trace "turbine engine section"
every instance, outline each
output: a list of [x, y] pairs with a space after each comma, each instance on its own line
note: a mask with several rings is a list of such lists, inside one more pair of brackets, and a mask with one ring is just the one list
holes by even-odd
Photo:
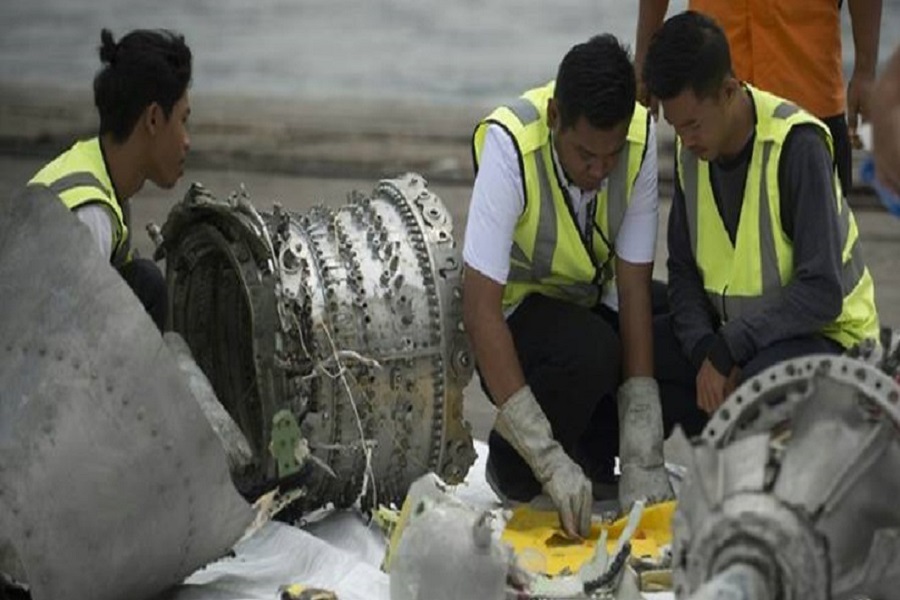
[[326, 505], [349, 506], [359, 497], [367, 507], [379, 502], [401, 502], [412, 482], [431, 470], [452, 484], [462, 481], [475, 458], [471, 435], [462, 418], [462, 390], [472, 376], [473, 364], [461, 320], [461, 256], [454, 240], [451, 215], [419, 175], [410, 174], [378, 183], [371, 196], [351, 192], [348, 205], [336, 210], [319, 206], [302, 215], [285, 212], [276, 203], [273, 214], [257, 213], [244, 190], [221, 202], [196, 183], [173, 209], [162, 231], [161, 253], [165, 251], [173, 328], [184, 337], [220, 400], [244, 433], [255, 456], [250, 466], [232, 475], [241, 491], [251, 497], [271, 488], [292, 489], [301, 497], [291, 506], [306, 511]]
[[895, 598], [900, 582], [900, 386], [878, 368], [847, 357], [818, 355], [785, 361], [744, 382], [717, 411], [693, 447], [673, 524], [673, 582], [677, 598], [705, 599], [728, 598], [797, 600], [830, 599], [835, 600]]

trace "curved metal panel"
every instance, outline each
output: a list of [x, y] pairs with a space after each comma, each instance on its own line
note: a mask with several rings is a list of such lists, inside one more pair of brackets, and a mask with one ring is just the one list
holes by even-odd
[[98, 252], [89, 233], [46, 187], [29, 187], [20, 195], [0, 201], [0, 376], [0, 535], [21, 559], [34, 600], [77, 597], [97, 600], [152, 597], [208, 562], [223, 555], [243, 532], [253, 515], [232, 485], [221, 445], [211, 429], [163, 339], [127, 285]]

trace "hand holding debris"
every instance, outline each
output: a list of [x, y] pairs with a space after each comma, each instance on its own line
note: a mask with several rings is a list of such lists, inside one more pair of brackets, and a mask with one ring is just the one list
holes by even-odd
[[545, 492], [550, 496], [559, 512], [562, 528], [569, 536], [582, 538], [589, 534], [592, 502], [591, 484], [580, 467], [566, 453], [562, 447], [552, 436], [552, 429], [550, 424], [529, 387], [524, 386], [510, 397], [501, 407], [495, 425], [496, 431], [511, 444], [531, 468], [535, 476], [542, 484]]

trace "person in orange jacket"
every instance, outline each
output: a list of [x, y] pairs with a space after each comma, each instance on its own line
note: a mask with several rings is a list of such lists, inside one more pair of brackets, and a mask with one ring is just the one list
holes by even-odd
[[[860, 147], [856, 132], [861, 119], [868, 120], [872, 117], [869, 105], [870, 92], [875, 80], [883, 0], [847, 0], [851, 19], [855, 54], [853, 71], [845, 92], [842, 69], [841, 14], [842, 0], [805, 0], [801, 2], [786, 2], [775, 0], [689, 0], [689, 9], [711, 16], [724, 29], [730, 48], [736, 78], [796, 103], [820, 119], [828, 126], [835, 144], [835, 160], [843, 189], [848, 192], [852, 185], [851, 144]], [[641, 0], [636, 39], [635, 64], [638, 77], [638, 99], [646, 104], [650, 101], [640, 77], [651, 36], [661, 27], [670, 0]]]

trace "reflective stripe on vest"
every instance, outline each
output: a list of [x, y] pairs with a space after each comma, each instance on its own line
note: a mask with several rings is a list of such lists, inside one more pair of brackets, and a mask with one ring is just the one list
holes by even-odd
[[[473, 138], [473, 156], [477, 168], [487, 126], [497, 124], [510, 135], [517, 151], [522, 173], [525, 207], [514, 232], [508, 281], [504, 291], [504, 308], [514, 306], [531, 293], [537, 292], [587, 306], [595, 304], [603, 286], [614, 279], [614, 248], [607, 248], [607, 241], [613, 243], [624, 219], [632, 190], [643, 160], [649, 122], [646, 108], [637, 108], [630, 124], [627, 141], [620, 159], [606, 180], [606, 186], [596, 197], [595, 211], [591, 217], [590, 250], [566, 205], [565, 195], [556, 175], [546, 117], [546, 103], [552, 96], [554, 87], [552, 83], [530, 91], [516, 100], [496, 110], [476, 128]], [[568, 237], [565, 241], [558, 239], [561, 231]]]
[[[782, 145], [791, 127], [800, 124], [813, 124], [819, 126], [832, 153], [832, 146], [827, 128], [792, 104], [748, 86], [757, 109], [757, 137], [748, 171], [743, 205], [734, 244], [728, 239], [712, 194], [708, 163], [700, 160], [679, 142], [677, 156], [692, 250], [698, 265], [709, 300], [723, 322], [762, 310], [766, 306], [777, 302], [793, 274], [793, 249], [781, 232], [778, 166]], [[844, 301], [842, 314], [821, 332], [847, 347], [867, 337], [877, 336], [877, 318], [874, 306], [874, 289], [858, 243], [858, 229], [835, 172], [832, 178], [838, 209], [840, 243], [842, 250], [842, 268], [841, 279]], [[746, 219], [757, 220], [755, 229]], [[753, 247], [759, 248], [754, 256]]]
[[[110, 198], [112, 195], [91, 172], [76, 172], [62, 177], [53, 182], [48, 186], [53, 192], [62, 197], [68, 192], [80, 188], [92, 188], [100, 192], [104, 198]], [[113, 250], [110, 261], [113, 266], [120, 267], [131, 259], [130, 239], [122, 237], [122, 226], [117, 226], [113, 232]], [[128, 206], [126, 205], [123, 209], [123, 221], [127, 221]], [[82, 203], [77, 206], [85, 206], [90, 203]], [[103, 201], [104, 205], [109, 203]]]
[[83, 187], [95, 188], [102, 193], [104, 197], [109, 197], [113, 194], [90, 172], [76, 172], [64, 176], [49, 184], [49, 188], [58, 195], [62, 195], [63, 193], [76, 188]]
[[52, 190], [71, 211], [93, 203], [103, 205], [111, 213], [113, 222], [112, 241], [113, 246], [110, 250], [110, 261], [115, 267], [120, 267], [131, 259], [130, 238], [128, 234], [129, 206], [127, 202], [123, 206], [119, 204], [112, 189], [98, 139], [94, 138], [90, 140], [78, 142], [39, 171], [28, 183], [43, 185]]

